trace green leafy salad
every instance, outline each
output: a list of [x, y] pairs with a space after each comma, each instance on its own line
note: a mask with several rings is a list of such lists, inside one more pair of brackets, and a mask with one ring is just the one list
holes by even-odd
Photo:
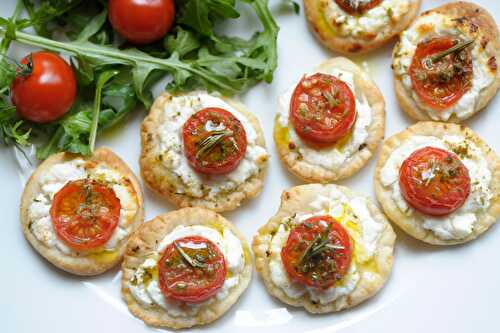
[[[37, 145], [37, 158], [44, 159], [55, 152], [64, 151], [88, 155], [93, 151], [97, 133], [122, 121], [132, 112], [149, 108], [153, 99], [151, 92], [152, 86], [165, 76], [171, 79], [165, 88], [169, 91], [185, 91], [195, 89], [215, 90], [225, 95], [233, 95], [244, 91], [262, 81], [270, 83], [277, 65], [277, 41], [278, 27], [269, 9], [268, 0], [242, 0], [238, 7], [235, 0], [167, 0], [169, 6], [176, 6], [169, 13], [172, 18], [168, 31], [155, 41], [145, 43], [132, 42], [117, 31], [120, 15], [119, 9], [111, 8], [112, 0], [49, 0], [43, 1], [23, 0], [17, 2], [16, 10], [11, 17], [0, 17], [0, 140], [7, 145], [13, 145], [19, 148], [33, 144]], [[9, 52], [12, 42], [64, 56], [74, 75], [76, 82], [76, 92], [74, 98], [60, 117], [46, 117], [42, 114], [31, 117], [23, 116], [30, 112], [29, 106], [39, 99], [41, 104], [50, 103], [46, 99], [63, 98], [25, 88], [21, 89], [16, 86], [18, 80], [35, 80], [29, 76], [40, 75], [37, 62], [45, 59], [28, 53], [23, 61], [11, 57]], [[237, 8], [250, 7], [260, 22], [262, 28], [247, 39], [221, 34], [217, 26], [224, 21], [237, 19], [241, 16]], [[127, 26], [129, 21], [122, 19], [125, 23], [124, 31], [134, 33], [134, 27]], [[156, 19], [146, 17], [145, 23]], [[128, 2], [116, 0], [117, 5]], [[138, 11], [135, 16], [140, 18], [142, 12]], [[70, 85], [66, 85], [63, 90], [70, 89]]]

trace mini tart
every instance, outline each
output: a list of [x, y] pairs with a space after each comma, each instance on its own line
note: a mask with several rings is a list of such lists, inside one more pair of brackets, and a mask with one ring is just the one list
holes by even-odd
[[[391, 272], [393, 261], [393, 252], [396, 236], [389, 222], [376, 206], [368, 199], [356, 193], [345, 187], [336, 185], [309, 184], [293, 187], [283, 192], [281, 198], [281, 204], [277, 213], [265, 225], [260, 228], [254, 237], [252, 245], [256, 260], [256, 267], [269, 293], [284, 303], [298, 307], [304, 307], [309, 313], [325, 313], [334, 312], [353, 307], [362, 302], [372, 297], [380, 290], [387, 280]], [[305, 216], [316, 215], [325, 215], [325, 208], [330, 203], [341, 202], [344, 207], [352, 207], [348, 205], [348, 201], [355, 201], [362, 204], [364, 214], [368, 214], [371, 219], [372, 230], [371, 235], [371, 246], [371, 255], [367, 251], [368, 247], [360, 246], [356, 239], [365, 239], [364, 229], [360, 230], [360, 225], [349, 220], [349, 214], [344, 215], [347, 210], [343, 209], [342, 217], [335, 217], [333, 212], [327, 213], [343, 225], [349, 234], [354, 249], [351, 267], [355, 262], [358, 280], [348, 293], [341, 296], [330, 302], [323, 302], [311, 299], [311, 295], [308, 291], [298, 297], [291, 297], [279, 286], [273, 281], [271, 265], [273, 258], [273, 239], [280, 231], [281, 227], [301, 214]], [[357, 220], [364, 224], [363, 219]], [[374, 231], [376, 236], [372, 237]]]
[[[242, 294], [248, 286], [251, 281], [253, 258], [248, 245], [242, 234], [228, 221], [220, 215], [210, 210], [194, 207], [196, 208], [185, 208], [160, 215], [143, 224], [130, 240], [127, 247], [124, 261], [122, 265], [122, 296], [132, 313], [149, 325], [157, 327], [166, 327], [175, 329], [186, 328], [199, 325], [205, 325], [214, 321], [226, 313]], [[213, 301], [205, 302], [195, 315], [173, 316], [164, 309], [157, 305], [146, 306], [136, 299], [129, 289], [129, 283], [137, 270], [151, 254], [156, 252], [157, 248], [166, 235], [170, 233], [178, 226], [205, 226], [220, 231], [226, 229], [230, 230], [238, 239], [241, 243], [244, 256], [244, 265], [239, 278], [239, 282], [229, 290], [227, 294], [222, 300], [213, 295]]]
[[[36, 251], [55, 266], [70, 273], [87, 276], [100, 274], [113, 267], [121, 261], [124, 253], [128, 237], [136, 230], [143, 221], [144, 214], [143, 207], [143, 194], [137, 178], [125, 163], [108, 148], [99, 148], [89, 158], [69, 153], [59, 153], [51, 156], [41, 163], [31, 176], [26, 185], [21, 199], [20, 218], [23, 231], [26, 238]], [[32, 222], [30, 215], [30, 207], [42, 190], [40, 182], [45, 175], [51, 172], [51, 168], [59, 164], [70, 162], [77, 159], [82, 159], [86, 164], [95, 165], [103, 165], [116, 172], [122, 177], [120, 183], [130, 188], [135, 193], [130, 196], [135, 202], [135, 215], [128, 215], [126, 222], [122, 226], [121, 221], [119, 226], [126, 227], [127, 235], [118, 242], [111, 252], [101, 248], [87, 251], [77, 251], [71, 250], [67, 253], [63, 252], [56, 246], [50, 246], [38, 239], [30, 229]]]
[[[429, 120], [453, 122], [460, 122], [474, 115], [487, 106], [491, 99], [495, 96], [500, 84], [500, 74], [497, 69], [500, 53], [499, 31], [496, 23], [492, 16], [484, 9], [477, 5], [469, 2], [458, 1], [449, 3], [422, 13], [407, 30], [401, 33], [399, 42], [394, 46], [392, 68], [397, 99], [402, 109], [412, 118], [416, 120]], [[457, 102], [443, 110], [439, 111], [433, 110], [421, 101], [419, 96], [414, 92], [413, 85], [408, 74], [415, 47], [420, 41], [424, 41], [430, 38], [448, 35], [475, 40], [474, 44], [470, 47], [472, 55], [473, 75], [470, 89]], [[438, 24], [440, 18], [444, 17], [446, 23]], [[434, 29], [438, 25], [439, 33]], [[418, 40], [418, 42], [411, 41], [410, 38]]]
[[[330, 166], [320, 165], [308, 161], [301, 152], [302, 139], [295, 134], [296, 142], [292, 139], [290, 131], [295, 133], [292, 123], [288, 119], [288, 126], [284, 127], [281, 120], [282, 115], [278, 115], [275, 120], [274, 131], [274, 138], [280, 159], [288, 170], [296, 176], [306, 182], [311, 183], [315, 182], [326, 183], [350, 177], [359, 171], [367, 162], [371, 158], [384, 135], [385, 125], [385, 102], [383, 96], [371, 78], [357, 65], [344, 57], [337, 57], [326, 61], [319, 65], [312, 73], [319, 72], [329, 73], [333, 70], [338, 70], [353, 73], [354, 91], [358, 103], [360, 95], [371, 109], [371, 121], [366, 128], [367, 136], [352, 155], [348, 156], [342, 163]], [[326, 151], [341, 150], [351, 141], [356, 127], [356, 122], [351, 132], [332, 146], [321, 149]], [[280, 112], [289, 112], [289, 103], [288, 91], [281, 97], [283, 101], [280, 106]], [[312, 147], [304, 146], [308, 149]]]
[[[433, 122], [420, 122], [391, 137], [384, 142], [381, 155], [377, 163], [374, 181], [376, 196], [385, 213], [390, 220], [411, 236], [427, 243], [438, 245], [451, 245], [463, 243], [473, 240], [491, 227], [496, 221], [500, 215], [500, 160], [492, 150], [469, 128], [456, 124]], [[473, 225], [472, 232], [467, 236], [461, 239], [444, 239], [438, 236], [431, 230], [423, 227], [424, 215], [413, 210], [405, 213], [395, 201], [392, 187], [382, 184], [381, 172], [392, 153], [399, 147], [416, 136], [427, 136], [442, 139], [446, 136], [456, 136], [464, 138], [475, 145], [482, 153], [487, 163], [487, 167], [491, 173], [491, 180], [488, 185], [491, 195], [488, 209], [475, 211], [476, 219]], [[457, 155], [461, 154], [457, 149]], [[460, 209], [450, 214], [460, 211]]]
[[390, 41], [410, 24], [417, 14], [422, 0], [384, 0], [379, 4], [360, 15], [352, 15], [346, 12], [338, 6], [335, 0], [304, 0], [305, 15], [310, 24], [312, 30], [321, 43], [331, 50], [345, 54], [361, 54], [380, 47]]
[[[196, 196], [180, 191], [181, 186], [190, 187], [183, 183], [182, 179], [169, 168], [164, 165], [164, 155], [169, 152], [160, 150], [160, 128], [165, 121], [165, 109], [173, 99], [179, 96], [189, 96], [199, 94], [207, 94], [204, 92], [194, 92], [186, 94], [173, 95], [166, 93], [161, 94], [155, 101], [141, 127], [141, 152], [140, 163], [142, 176], [148, 187], [165, 199], [180, 207], [202, 207], [219, 212], [232, 210], [240, 206], [243, 201], [253, 198], [259, 194], [262, 189], [267, 167], [268, 153], [259, 155], [255, 161], [258, 171], [229, 191], [221, 191], [211, 196], [205, 190], [210, 190], [210, 186], [205, 183], [209, 178], [199, 174], [205, 192], [200, 196]], [[242, 104], [228, 98], [217, 95], [207, 95], [218, 98], [230, 106], [245, 118], [256, 134], [255, 147], [265, 150], [265, 142], [262, 129], [257, 118], [245, 108]], [[190, 170], [196, 174], [196, 170]], [[179, 158], [185, 159], [184, 155]]]

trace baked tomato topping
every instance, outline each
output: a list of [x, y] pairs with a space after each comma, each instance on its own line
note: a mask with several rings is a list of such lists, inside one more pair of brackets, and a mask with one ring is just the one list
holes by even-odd
[[104, 245], [111, 237], [119, 221], [121, 205], [113, 189], [106, 185], [90, 179], [84, 179], [69, 182], [55, 194], [50, 211], [53, 225], [57, 236], [68, 246], [76, 251], [89, 250]]
[[162, 257], [158, 262], [159, 282], [160, 288], [165, 297], [168, 298], [191, 303], [199, 303], [206, 300], [215, 294], [223, 286], [227, 270], [224, 256], [216, 245], [206, 238], [199, 236], [190, 236], [178, 239], [166, 247]]
[[418, 44], [409, 69], [412, 85], [416, 93], [425, 104], [437, 111], [446, 109], [456, 103], [472, 86], [473, 69], [471, 51], [469, 46], [472, 45], [472, 41], [468, 41], [464, 42], [459, 39], [447, 36], [434, 38], [421, 42]]
[[334, 0], [340, 8], [346, 12], [351, 15], [360, 15], [380, 4], [383, 0]]
[[415, 151], [404, 161], [400, 169], [399, 182], [402, 194], [410, 206], [425, 214], [435, 216], [441, 216], [449, 214], [462, 206], [469, 194], [470, 190], [470, 177], [467, 169], [458, 156], [453, 153], [439, 148], [430, 147], [426, 147]]
[[301, 284], [317, 288], [325, 289], [330, 287], [343, 278], [347, 272], [350, 266], [352, 255], [352, 247], [350, 238], [348, 233], [342, 225], [337, 222], [330, 216], [315, 216], [308, 219], [293, 228], [290, 233], [285, 246], [282, 248], [281, 257], [285, 268], [289, 276], [292, 280]]
[[348, 85], [344, 82], [331, 75], [321, 73], [317, 73], [310, 76], [303, 77], [296, 87], [293, 93], [290, 104], [290, 118], [295, 130], [300, 137], [306, 141], [315, 144], [330, 144], [334, 143], [349, 133], [356, 119], [356, 108], [354, 95]]
[[200, 173], [211, 175], [217, 175], [229, 173], [236, 168], [245, 154], [247, 146], [247, 138], [245, 130], [241, 122], [230, 112], [221, 108], [210, 107], [201, 110], [192, 115], [186, 122], [183, 127], [183, 132], [184, 152], [187, 159], [192, 168]]

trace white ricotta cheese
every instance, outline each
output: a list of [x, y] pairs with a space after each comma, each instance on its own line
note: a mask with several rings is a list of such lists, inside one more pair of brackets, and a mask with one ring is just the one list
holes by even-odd
[[333, 0], [320, 0], [320, 8], [324, 8], [324, 17], [333, 30], [342, 36], [348, 36], [362, 38], [370, 40], [379, 40], [384, 38], [392, 32], [394, 24], [402, 19], [408, 12], [410, 8], [411, 0], [384, 0], [378, 5], [370, 9], [361, 15], [353, 16], [346, 12]]
[[[231, 289], [240, 283], [240, 275], [243, 271], [245, 263], [245, 258], [241, 242], [229, 229], [225, 228], [222, 233], [210, 227], [198, 225], [193, 226], [178, 226], [160, 242], [155, 252], [139, 266], [128, 286], [135, 299], [145, 306], [151, 306], [155, 305], [161, 307], [172, 316], [177, 317], [184, 317], [196, 315], [204, 305], [212, 303], [215, 299], [222, 300], [227, 297]], [[201, 303], [193, 304], [165, 298], [160, 290], [158, 281], [156, 275], [151, 273], [152, 270], [156, 270], [157, 262], [165, 248], [175, 240], [190, 236], [201, 236], [213, 242], [221, 251], [224, 255], [227, 267], [228, 273], [223, 285], [216, 295]], [[147, 273], [151, 276], [150, 281], [145, 281], [144, 277]]]
[[30, 230], [37, 239], [49, 247], [54, 247], [66, 254], [71, 254], [76, 255], [76, 251], [71, 249], [59, 240], [54, 230], [50, 214], [50, 209], [54, 195], [68, 182], [86, 178], [89, 177], [98, 180], [102, 180], [111, 183], [114, 191], [121, 204], [119, 224], [114, 231], [111, 237], [104, 245], [104, 249], [108, 251], [113, 251], [121, 240], [128, 236], [129, 230], [127, 229], [128, 221], [135, 216], [138, 208], [138, 203], [133, 197], [128, 188], [120, 183], [121, 177], [119, 173], [103, 164], [98, 164], [95, 168], [87, 169], [84, 167], [85, 161], [81, 159], [76, 159], [66, 162], [57, 164], [51, 167], [45, 174], [40, 177], [39, 184], [41, 190], [29, 207]]
[[[328, 196], [319, 195], [310, 205], [314, 213], [299, 214], [284, 220], [271, 240], [268, 250], [270, 254], [269, 266], [273, 283], [281, 289], [288, 296], [292, 298], [298, 298], [308, 293], [311, 300], [324, 304], [336, 301], [340, 302], [356, 288], [361, 276], [357, 267], [360, 262], [365, 262], [373, 257], [378, 240], [384, 228], [380, 222], [374, 220], [370, 214], [365, 199], [361, 197], [349, 198], [336, 189], [332, 189]], [[281, 259], [281, 251], [287, 241], [291, 228], [301, 223], [309, 217], [323, 215], [330, 215], [343, 225], [355, 242], [355, 253], [349, 270], [345, 277], [337, 284], [325, 290], [304, 286], [290, 280]], [[354, 230], [347, 223], [355, 223], [362, 231]], [[346, 207], [351, 210], [354, 215], [347, 216]]]
[[[449, 17], [445, 15], [436, 13], [433, 13], [420, 17], [410, 28], [401, 34], [399, 51], [395, 55], [393, 64], [395, 73], [401, 77], [404, 86], [412, 96], [415, 101], [420, 108], [426, 111], [430, 118], [434, 120], [448, 120], [453, 114], [459, 119], [464, 119], [470, 116], [476, 109], [479, 99], [480, 93], [494, 83], [495, 74], [490, 71], [487, 63], [490, 57], [481, 47], [481, 43], [476, 42], [471, 50], [473, 69], [473, 75], [471, 88], [454, 104], [445, 110], [439, 111], [434, 110], [420, 100], [420, 98], [414, 91], [409, 73], [409, 69], [418, 43], [430, 37], [448, 35], [469, 39], [468, 32], [459, 30], [455, 22]], [[425, 25], [425, 29], [421, 28]]]
[[[491, 175], [486, 159], [480, 148], [466, 138], [458, 136], [445, 136], [441, 139], [431, 136], [413, 136], [392, 152], [381, 170], [380, 179], [383, 186], [391, 188], [392, 192], [392, 198], [403, 213], [408, 216], [413, 216], [421, 223], [423, 228], [431, 231], [438, 237], [445, 240], [465, 238], [472, 233], [477, 218], [476, 214], [488, 208], [492, 197], [490, 189]], [[469, 148], [467, 156], [459, 157], [468, 170], [471, 182], [471, 188], [470, 193], [463, 205], [453, 213], [443, 217], [434, 217], [423, 214], [409, 207], [401, 192], [399, 184], [399, 169], [406, 158], [414, 151], [429, 146], [444, 149], [451, 151], [455, 148], [465, 145]]]
[[[337, 168], [347, 161], [358, 151], [360, 146], [365, 142], [369, 134], [368, 129], [372, 121], [372, 110], [365, 97], [362, 93], [358, 93], [355, 88], [353, 73], [334, 68], [328, 71], [320, 71], [323, 73], [332, 75], [345, 82], [353, 92], [356, 98], [356, 105], [357, 117], [351, 134], [347, 141], [341, 140], [343, 145], [339, 146], [335, 145], [330, 147], [319, 149], [314, 149], [308, 146], [300, 139], [293, 126], [289, 121], [289, 106], [295, 88], [298, 83], [292, 86], [283, 94], [279, 97], [279, 109], [278, 118], [279, 124], [283, 127], [288, 127], [289, 136], [289, 140], [295, 144], [304, 161], [328, 169], [333, 169]], [[311, 75], [318, 73], [316, 72], [308, 74]]]
[[[259, 173], [259, 164], [268, 157], [267, 151], [261, 146], [257, 144], [257, 133], [247, 118], [222, 99], [203, 92], [193, 94], [173, 97], [171, 101], [165, 107], [163, 123], [159, 127], [159, 137], [160, 143], [158, 154], [162, 157], [163, 165], [179, 179], [177, 193], [185, 193], [194, 197], [201, 197], [205, 195], [212, 198], [221, 192], [230, 192], [247, 180]], [[220, 107], [230, 112], [242, 123], [247, 135], [247, 149], [244, 157], [234, 171], [227, 174], [218, 176], [204, 176], [194, 171], [189, 165], [183, 151], [182, 132], [183, 125], [191, 115], [206, 107]], [[207, 123], [206, 128], [219, 129], [212, 124]]]

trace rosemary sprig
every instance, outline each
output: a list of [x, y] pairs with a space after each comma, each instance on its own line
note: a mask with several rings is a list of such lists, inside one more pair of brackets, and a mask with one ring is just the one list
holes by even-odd
[[308, 261], [311, 258], [330, 248], [328, 245], [331, 226], [329, 223], [327, 228], [322, 234], [318, 235], [311, 241], [302, 255], [299, 260], [299, 265], [301, 265]]
[[431, 68], [434, 63], [440, 60], [450, 54], [456, 53], [461, 51], [470, 46], [475, 42], [475, 39], [470, 39], [472, 40], [467, 40], [457, 44], [432, 56], [427, 59], [426, 62], [426, 67]]
[[210, 135], [200, 142], [197, 149], [196, 156], [197, 159], [203, 156], [208, 153], [214, 148], [225, 138], [233, 135], [233, 131], [227, 130], [219, 130], [215, 131], [212, 131]]
[[203, 263], [198, 260], [193, 258], [187, 254], [177, 242], [174, 242], [174, 245], [181, 255], [185, 261], [189, 263], [189, 265], [195, 268], [206, 268], [207, 266], [207, 264]]

